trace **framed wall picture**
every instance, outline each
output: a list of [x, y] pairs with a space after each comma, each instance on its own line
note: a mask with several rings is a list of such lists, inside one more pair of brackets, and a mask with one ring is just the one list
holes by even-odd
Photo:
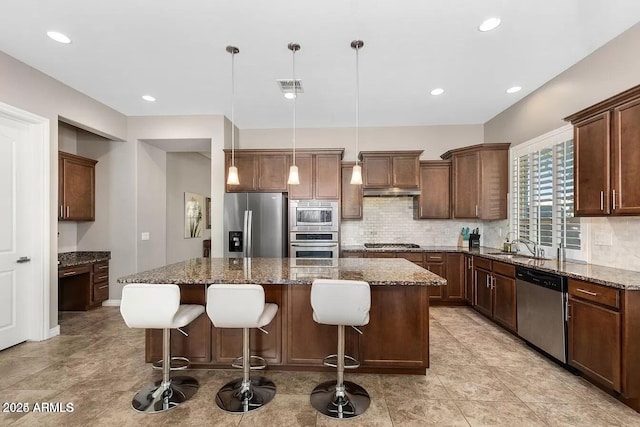
[[201, 195], [193, 193], [185, 192], [184, 205], [184, 213], [185, 211], [184, 220], [184, 238], [194, 238], [201, 237], [204, 224], [204, 197]]
[[205, 205], [205, 209], [206, 229], [211, 229], [211, 199], [210, 197], [206, 197]]

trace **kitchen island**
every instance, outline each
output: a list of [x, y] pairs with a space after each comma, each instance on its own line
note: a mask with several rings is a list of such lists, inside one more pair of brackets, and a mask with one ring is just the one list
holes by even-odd
[[[182, 303], [205, 305], [206, 286], [216, 283], [252, 283], [264, 285], [266, 301], [278, 304], [278, 315], [266, 328], [268, 335], [254, 329], [251, 334], [252, 353], [263, 357], [268, 361], [270, 368], [282, 370], [329, 370], [322, 365], [322, 358], [337, 351], [337, 327], [317, 324], [313, 320], [310, 299], [311, 284], [315, 278], [328, 278], [367, 281], [371, 286], [371, 307], [369, 324], [361, 328], [362, 335], [349, 327], [346, 336], [346, 353], [361, 361], [361, 366], [354, 372], [424, 374], [429, 365], [429, 310], [428, 287], [446, 285], [445, 279], [404, 259], [330, 259], [249, 258], [245, 259], [217, 258], [197, 258], [121, 278], [118, 283], [172, 283], [180, 285]], [[242, 330], [214, 328], [207, 315], [203, 314], [184, 329], [188, 337], [177, 331], [171, 331], [171, 355], [189, 357], [194, 368], [228, 368], [234, 358], [242, 353]], [[161, 358], [161, 330], [146, 330], [145, 358], [148, 363]]]

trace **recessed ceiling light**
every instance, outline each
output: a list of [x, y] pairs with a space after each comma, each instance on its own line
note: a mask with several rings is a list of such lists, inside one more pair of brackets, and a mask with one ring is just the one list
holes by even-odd
[[67, 44], [71, 43], [71, 39], [67, 36], [66, 35], [59, 32], [53, 31], [49, 31], [48, 33], [47, 31], [47, 36], [56, 41], [60, 43]]
[[434, 88], [430, 93], [435, 96], [440, 95], [444, 93], [444, 89], [442, 88]]
[[507, 93], [514, 93], [518, 92], [523, 88], [519, 86], [514, 86], [506, 90]]
[[143, 94], [142, 99], [149, 102], [155, 102], [156, 100], [156, 98], [150, 95], [144, 95]]
[[479, 31], [484, 32], [490, 31], [494, 29], [499, 26], [501, 22], [500, 18], [494, 17], [486, 19], [482, 22], [478, 28]]
[[296, 94], [295, 94], [292, 92], [287, 92], [283, 94], [286, 99], [292, 99], [296, 98]]

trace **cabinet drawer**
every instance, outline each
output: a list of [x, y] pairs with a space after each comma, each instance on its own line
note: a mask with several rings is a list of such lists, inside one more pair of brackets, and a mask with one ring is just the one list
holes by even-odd
[[493, 261], [492, 271], [495, 273], [505, 276], [513, 278], [515, 278], [515, 266], [509, 264]]
[[395, 258], [395, 253], [393, 252], [368, 252], [364, 254], [366, 258]]
[[101, 273], [105, 272], [108, 274], [109, 265], [109, 261], [104, 261], [102, 262], [94, 263], [93, 266], [93, 272], [97, 274], [97, 273]]
[[435, 263], [440, 262], [444, 262], [445, 257], [443, 253], [426, 253], [426, 262]]
[[58, 277], [60, 278], [78, 275], [88, 273], [91, 271], [91, 265], [89, 264], [87, 265], [82, 265], [70, 267], [62, 268], [64, 269], [59, 269], [58, 273]]
[[568, 284], [568, 290], [569, 294], [576, 297], [612, 307], [615, 308], [620, 308], [620, 290], [603, 286], [575, 279], [569, 279]]
[[481, 268], [485, 270], [491, 271], [492, 269], [492, 261], [484, 258], [479, 257], [475, 256], [477, 257], [473, 257], [473, 265], [476, 267]]
[[94, 302], [103, 301], [108, 299], [109, 295], [109, 281], [99, 282], [94, 284], [93, 289], [93, 298]]
[[397, 258], [402, 258], [406, 259], [415, 263], [422, 263], [423, 261], [423, 255], [422, 253], [412, 252], [398, 252], [396, 255]]

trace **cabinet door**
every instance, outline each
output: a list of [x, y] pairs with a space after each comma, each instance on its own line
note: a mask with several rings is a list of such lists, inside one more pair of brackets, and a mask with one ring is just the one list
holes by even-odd
[[474, 306], [474, 282], [473, 261], [473, 257], [465, 254], [464, 259], [464, 291], [465, 301], [470, 304]]
[[391, 183], [393, 187], [406, 188], [419, 188], [419, 156], [392, 156], [392, 178]]
[[341, 178], [342, 182], [341, 189], [341, 219], [362, 219], [363, 197], [363, 186], [350, 184], [353, 166], [343, 165], [341, 168]]
[[[448, 286], [428, 286], [429, 299], [432, 301], [442, 300], [446, 298], [446, 290]], [[431, 262], [427, 261], [425, 265], [426, 269], [441, 277], [445, 277], [445, 263], [441, 261], [439, 262]]]
[[492, 150], [494, 149], [488, 149], [480, 152], [481, 184], [480, 197], [478, 211], [478, 215], [480, 219], [488, 220], [507, 219], [508, 202], [507, 198], [509, 169], [508, 165], [509, 159], [508, 150], [504, 149]]
[[268, 192], [286, 192], [288, 189], [287, 183], [289, 170], [289, 156], [285, 154], [274, 154], [272, 155], [260, 155], [258, 158], [259, 181], [258, 186], [259, 191]]
[[296, 185], [289, 185], [289, 199], [294, 200], [298, 200], [313, 199], [314, 172], [313, 169], [313, 155], [309, 154], [298, 154], [296, 157], [296, 164], [298, 167], [300, 184]]
[[365, 157], [363, 160], [363, 184], [365, 188], [386, 188], [391, 186], [391, 166], [390, 157]]
[[516, 310], [516, 286], [515, 279], [495, 273], [493, 275], [493, 294], [494, 298], [493, 313], [493, 319], [507, 328], [515, 332], [517, 319]]
[[621, 322], [620, 313], [588, 302], [576, 299], [569, 296], [568, 350], [569, 364], [578, 369], [591, 378], [617, 391], [621, 391]]
[[340, 197], [340, 156], [333, 154], [317, 154], [315, 157], [315, 199], [326, 200], [338, 200]]
[[637, 171], [640, 164], [640, 98], [614, 109], [614, 130], [612, 144], [612, 165], [613, 169], [612, 182], [612, 214], [640, 214], [640, 185], [638, 185]]
[[491, 285], [491, 272], [476, 267], [474, 270], [474, 282], [475, 298], [474, 307], [479, 311], [489, 317], [492, 317], [493, 309], [493, 301]]
[[596, 216], [610, 213], [610, 113], [606, 112], [578, 123], [574, 125], [575, 174], [575, 216]]
[[71, 158], [62, 158], [62, 193], [61, 197], [63, 210], [63, 216], [64, 220], [86, 221], [93, 221], [95, 217], [95, 163], [88, 162]]
[[418, 215], [418, 219], [446, 219], [451, 217], [451, 190], [450, 186], [451, 174], [451, 162], [426, 162], [420, 165], [420, 184], [421, 192], [417, 200], [419, 210]]
[[453, 155], [453, 216], [456, 218], [477, 218], [479, 214], [480, 172], [479, 161], [479, 153], [476, 151], [472, 152]]
[[464, 297], [464, 280], [463, 255], [454, 253], [448, 253], [446, 256], [446, 270], [445, 268], [447, 283], [447, 294], [446, 296], [448, 300], [462, 300]]
[[[238, 169], [239, 185], [226, 185], [226, 192], [237, 192], [254, 191], [256, 190], [257, 160], [255, 155], [251, 154], [243, 154], [235, 153], [235, 165]], [[227, 179], [228, 168], [231, 164], [231, 155], [227, 154], [226, 158], [225, 179], [225, 184]]]

